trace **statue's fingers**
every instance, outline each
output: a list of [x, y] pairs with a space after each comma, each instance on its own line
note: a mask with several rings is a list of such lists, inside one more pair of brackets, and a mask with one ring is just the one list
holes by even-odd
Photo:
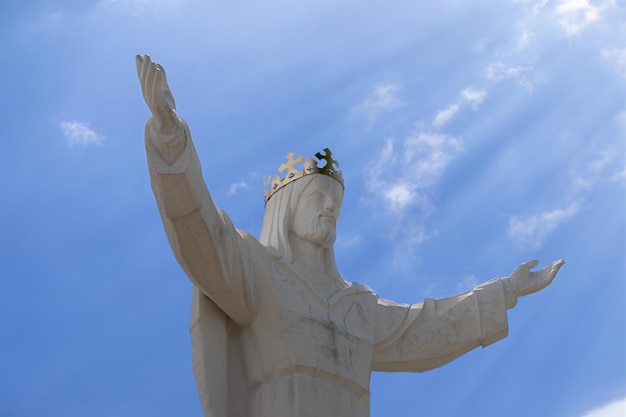
[[143, 63], [143, 59], [141, 55], [136, 55], [136, 66], [138, 78], [141, 80], [142, 69]]
[[141, 77], [144, 82], [144, 87], [149, 88], [150, 85], [147, 82], [147, 80], [149, 75], [152, 71], [153, 64], [151, 60], [149, 55], [145, 54], [143, 58], [143, 66], [142, 73]]
[[538, 259], [534, 259], [526, 262], [521, 265], [521, 267], [523, 267], [528, 270], [529, 270], [537, 266], [539, 262], [539, 260]]
[[162, 75], [164, 81], [167, 82], [166, 79], [166, 73], [162, 65], [158, 63], [155, 63], [157, 69], [161, 71]]
[[144, 56], [137, 55], [137, 66], [138, 76], [140, 83], [144, 99], [150, 107], [149, 87], [150, 88], [147, 82], [147, 72], [149, 68], [148, 62], [146, 60]]
[[560, 259], [562, 260], [558, 260], [552, 263], [551, 265], [558, 270], [560, 268], [565, 264], [564, 260]]
[[170, 90], [166, 89], [167, 90], [162, 91], [162, 96], [168, 108], [174, 111], [176, 107], [174, 98]]
[[137, 55], [136, 58], [137, 73], [144, 100], [148, 105], [150, 104], [149, 99], [148, 91], [146, 83], [146, 63], [144, 59], [141, 55]]
[[149, 98], [149, 90], [150, 86], [149, 82], [149, 78], [151, 63], [149, 56], [145, 55], [142, 58], [142, 64], [140, 78], [142, 84], [142, 88], [147, 102]]
[[142, 86], [146, 102], [151, 109], [153, 108], [153, 104], [154, 100], [153, 95], [153, 85], [154, 73], [149, 71], [145, 75]]
[[564, 262], [563, 260], [559, 260], [554, 262], [549, 266], [550, 272], [551, 280], [554, 279], [554, 278], [560, 269], [564, 264]]
[[544, 288], [550, 284], [551, 284], [560, 268], [564, 263], [563, 261], [556, 261], [545, 268], [535, 273], [537, 277], [538, 285], [540, 285], [540, 289]]
[[166, 74], [164, 69], [161, 65], [157, 63], [156, 67], [160, 74], [161, 78], [160, 87], [161, 85], [161, 95], [167, 106], [171, 109], [175, 110], [176, 107], [174, 98], [172, 93], [167, 82]]
[[553, 273], [556, 274], [560, 268], [564, 263], [564, 261], [560, 260], [552, 263], [540, 271], [549, 274]]
[[161, 73], [157, 68], [153, 66], [153, 70], [150, 74], [150, 84], [149, 84], [151, 100], [154, 106], [158, 106], [161, 98]]

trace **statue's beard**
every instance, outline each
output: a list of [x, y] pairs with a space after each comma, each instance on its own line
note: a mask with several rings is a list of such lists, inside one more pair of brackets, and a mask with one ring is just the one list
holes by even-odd
[[325, 248], [330, 247], [335, 241], [336, 237], [335, 228], [335, 224], [333, 220], [327, 217], [314, 216], [304, 225], [303, 230], [297, 230], [302, 228], [296, 228], [295, 233], [299, 238], [315, 243]]

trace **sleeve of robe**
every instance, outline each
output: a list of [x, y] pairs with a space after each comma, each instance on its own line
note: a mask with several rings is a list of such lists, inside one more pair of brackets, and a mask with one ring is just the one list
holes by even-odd
[[165, 158], [153, 143], [162, 139], [149, 122], [146, 128], [146, 149], [152, 189], [157, 200], [162, 220], [172, 249], [178, 261], [192, 282], [237, 324], [244, 325], [250, 322], [253, 312], [253, 305], [250, 293], [247, 266], [242, 262], [250, 248], [245, 243], [245, 234], [235, 229], [227, 215], [215, 206], [202, 177], [201, 166], [186, 123], [181, 120], [171, 142], [180, 144], [173, 157], [169, 155]]
[[485, 347], [507, 336], [508, 326], [506, 313], [507, 304], [503, 279], [495, 279], [475, 288], [467, 293], [438, 300], [428, 299], [413, 305], [402, 304], [380, 299], [376, 307], [375, 334], [372, 371], [388, 371], [421, 372], [438, 367], [479, 346]]

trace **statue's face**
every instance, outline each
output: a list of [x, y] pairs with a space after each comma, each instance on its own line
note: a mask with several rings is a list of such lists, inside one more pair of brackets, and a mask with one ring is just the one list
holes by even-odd
[[343, 187], [336, 180], [324, 175], [314, 174], [314, 178], [303, 190], [296, 207], [293, 218], [292, 230], [299, 238], [313, 242], [325, 247], [329, 247], [334, 243], [336, 236], [335, 232], [343, 197]]

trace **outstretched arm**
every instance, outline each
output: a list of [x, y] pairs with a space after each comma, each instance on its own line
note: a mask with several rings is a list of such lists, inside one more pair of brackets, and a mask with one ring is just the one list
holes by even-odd
[[535, 261], [527, 262], [519, 266], [510, 277], [494, 279], [474, 288], [471, 292], [439, 300], [428, 300], [410, 306], [379, 299], [377, 307], [373, 365], [373, 370], [390, 371], [422, 371], [438, 367], [478, 346], [485, 347], [507, 336], [508, 328], [506, 310], [515, 306], [518, 297], [538, 291], [550, 284], [564, 262], [559, 260], [538, 271], [529, 271], [539, 263]]
[[187, 125], [176, 113], [174, 99], [168, 85], [163, 67], [153, 62], [147, 54], [136, 58], [138, 76], [144, 98], [152, 114], [146, 125], [145, 137], [151, 183], [165, 229], [174, 254], [192, 282], [224, 312], [239, 324], [246, 324], [252, 316], [252, 307], [247, 268], [242, 259], [249, 248], [226, 214], [215, 206], [203, 179], [199, 160]]
[[468, 293], [436, 300], [428, 299], [410, 306], [379, 299], [376, 314], [375, 338], [372, 366], [374, 370], [385, 371], [421, 372], [438, 367], [479, 346], [485, 347], [507, 336], [508, 332], [505, 291], [502, 279], [494, 279], [478, 286]]

